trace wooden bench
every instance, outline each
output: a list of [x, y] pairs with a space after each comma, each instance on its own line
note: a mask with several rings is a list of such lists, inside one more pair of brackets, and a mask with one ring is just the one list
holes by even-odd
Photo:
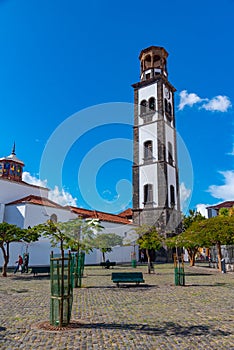
[[108, 269], [111, 267], [114, 268], [112, 267], [116, 266], [116, 262], [102, 262], [101, 261], [100, 266], [104, 267]]
[[29, 268], [29, 272], [31, 269], [31, 273], [35, 274], [34, 275], [34, 276], [39, 273], [46, 273], [50, 274], [50, 266], [30, 266]]
[[112, 280], [115, 284], [116, 282], [118, 287], [119, 287], [119, 283], [136, 283], [136, 285], [139, 285], [139, 283], [143, 283], [146, 281], [144, 281], [142, 272], [114, 272], [116, 273], [112, 273]]

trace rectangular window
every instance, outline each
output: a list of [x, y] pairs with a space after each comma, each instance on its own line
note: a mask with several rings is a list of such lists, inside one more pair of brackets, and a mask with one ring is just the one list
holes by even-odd
[[151, 184], [146, 184], [144, 187], [144, 202], [145, 204], [150, 203], [154, 202], [153, 201], [153, 185]]
[[146, 76], [146, 79], [150, 79], [150, 73], [148, 73], [144, 76]]

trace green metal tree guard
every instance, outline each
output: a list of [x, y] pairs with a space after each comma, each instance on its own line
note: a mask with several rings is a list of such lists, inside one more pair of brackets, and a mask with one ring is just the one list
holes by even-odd
[[136, 268], [137, 263], [136, 258], [136, 254], [137, 253], [133, 252], [131, 254], [131, 266], [134, 268]]
[[174, 255], [174, 267], [175, 285], [178, 286], [184, 286], [185, 284], [185, 279], [184, 264], [183, 255], [179, 256], [178, 257], [175, 253]]
[[85, 254], [84, 252], [80, 252], [75, 254], [74, 259], [75, 264], [74, 267], [74, 286], [75, 288], [79, 287], [80, 288], [82, 284], [82, 279], [84, 270], [84, 266]]
[[73, 294], [73, 265], [74, 263], [70, 252], [65, 256], [63, 250], [61, 255], [54, 256], [52, 251], [51, 253], [50, 262], [50, 275], [51, 291], [50, 314], [50, 324], [56, 326], [62, 327], [68, 325], [70, 321], [72, 308]]

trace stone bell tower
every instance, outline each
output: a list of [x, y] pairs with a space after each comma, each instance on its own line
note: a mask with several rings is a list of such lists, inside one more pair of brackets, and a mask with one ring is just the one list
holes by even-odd
[[168, 53], [163, 47], [151, 46], [141, 51], [139, 58], [140, 60], [140, 81], [132, 85], [134, 89], [134, 154], [133, 177], [133, 222], [138, 225], [146, 224], [151, 225], [156, 225], [159, 231], [166, 236], [176, 231], [181, 220], [179, 188], [179, 180], [177, 158], [177, 149], [174, 104], [174, 93], [176, 90], [168, 80], [167, 61]]

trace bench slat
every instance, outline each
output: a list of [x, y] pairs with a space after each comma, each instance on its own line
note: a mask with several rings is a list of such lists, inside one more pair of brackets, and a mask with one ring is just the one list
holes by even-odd
[[118, 283], [136, 283], [138, 284], [142, 282], [144, 283], [146, 281], [144, 281], [142, 272], [114, 272], [116, 273], [112, 273], [112, 281], [118, 285], [120, 284]]

